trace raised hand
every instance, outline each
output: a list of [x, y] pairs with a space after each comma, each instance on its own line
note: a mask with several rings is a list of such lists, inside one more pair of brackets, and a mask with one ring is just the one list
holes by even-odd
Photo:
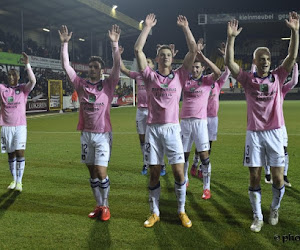
[[151, 13], [149, 14], [148, 14], [145, 20], [145, 26], [147, 26], [151, 28], [156, 25], [157, 21], [155, 14]]
[[204, 60], [204, 56], [201, 50], [198, 50], [197, 52], [196, 59], [200, 61], [201, 62], [205, 61]]
[[111, 30], [108, 31], [109, 39], [110, 37], [111, 42], [118, 42], [120, 37], [121, 30], [120, 30], [119, 26], [114, 24], [113, 26], [112, 24]]
[[287, 26], [291, 29], [296, 30], [294, 31], [299, 30], [299, 15], [295, 12], [290, 12], [289, 15], [289, 20], [285, 20]]
[[224, 42], [222, 42], [220, 48], [218, 48], [218, 50], [222, 56], [225, 56], [225, 50], [226, 46]]
[[177, 25], [180, 27], [188, 27], [188, 25], [189, 25], [186, 17], [181, 15], [180, 14], [177, 18]]
[[239, 35], [242, 30], [241, 26], [238, 30], [238, 20], [234, 19], [228, 22], [227, 31], [227, 36], [230, 37], [235, 37]]
[[206, 44], [204, 44], [204, 39], [203, 38], [199, 38], [199, 40], [197, 42], [197, 50], [200, 51], [201, 51], [205, 48]]
[[68, 29], [66, 25], [62, 25], [60, 30], [58, 30], [58, 32], [60, 36], [61, 43], [67, 42], [71, 39], [72, 35], [72, 32], [68, 33]]
[[120, 46], [119, 47], [119, 52], [121, 56], [124, 51], [124, 47]]
[[25, 65], [29, 63], [29, 59], [28, 55], [24, 52], [22, 52], [22, 56], [23, 56], [21, 59], [22, 63], [26, 64]]
[[175, 44], [169, 44], [169, 46], [171, 49], [171, 51], [174, 58], [178, 52], [178, 50], [175, 50]]

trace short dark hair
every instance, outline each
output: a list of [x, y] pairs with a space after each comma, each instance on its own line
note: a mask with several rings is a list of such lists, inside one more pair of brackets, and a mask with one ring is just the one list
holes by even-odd
[[171, 47], [169, 45], [163, 44], [165, 45], [161, 45], [157, 50], [157, 56], [162, 49], [167, 49], [171, 51], [172, 56], [173, 56]]
[[153, 65], [155, 65], [155, 60], [151, 58], [147, 57], [146, 59], [147, 59], [151, 60]]
[[102, 58], [98, 56], [91, 56], [89, 59], [89, 63], [90, 63], [95, 61], [100, 63], [102, 70], [105, 66], [105, 64]]

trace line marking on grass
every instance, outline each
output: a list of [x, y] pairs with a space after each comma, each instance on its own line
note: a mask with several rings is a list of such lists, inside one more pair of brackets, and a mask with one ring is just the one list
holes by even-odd
[[[30, 133], [36, 133], [53, 134], [77, 134], [81, 132], [82, 131], [72, 131], [74, 132], [66, 131], [27, 131]], [[247, 134], [245, 133], [233, 133], [227, 132], [225, 133], [218, 133], [218, 135], [238, 136], [244, 136]], [[125, 135], [129, 134], [129, 135], [133, 134], [137, 134], [137, 132], [127, 131], [129, 132], [122, 131], [124, 132], [116, 132], [112, 131], [113, 134], [120, 135]], [[300, 136], [300, 134], [294, 134], [290, 133], [287, 135], [292, 136]]]

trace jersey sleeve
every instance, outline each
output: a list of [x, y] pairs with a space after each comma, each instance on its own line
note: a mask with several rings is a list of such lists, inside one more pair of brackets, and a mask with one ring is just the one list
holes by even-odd
[[289, 90], [293, 89], [296, 85], [297, 85], [298, 81], [299, 74], [298, 65], [296, 62], [293, 68], [292, 79], [284, 85], [283, 84], [282, 90], [285, 95]]
[[132, 71], [130, 71], [130, 76], [128, 76], [132, 79], [136, 79], [140, 74], [140, 73]]
[[217, 81], [218, 84], [220, 88], [221, 89], [229, 77], [231, 72], [230, 71], [226, 65], [225, 70], [222, 74], [221, 76]]

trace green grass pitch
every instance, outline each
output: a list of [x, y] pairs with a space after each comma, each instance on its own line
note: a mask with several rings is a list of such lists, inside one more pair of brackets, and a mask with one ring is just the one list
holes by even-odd
[[[186, 211], [193, 223], [192, 228], [183, 228], [177, 215], [177, 205], [174, 189], [174, 181], [170, 165], [167, 166], [167, 175], [161, 178], [161, 196], [160, 201], [161, 221], [152, 228], [144, 228], [143, 223], [149, 215], [148, 194], [147, 186], [149, 176], [142, 176], [140, 172], [142, 167], [142, 158], [135, 126], [135, 117], [136, 107], [112, 108], [111, 115], [113, 130], [113, 149], [108, 171], [111, 183], [109, 202], [112, 216], [109, 222], [89, 219], [87, 215], [96, 206], [89, 184], [89, 176], [87, 168], [80, 161], [80, 134], [76, 129], [79, 113], [52, 114], [43, 116], [28, 116], [28, 136], [26, 154], [26, 166], [23, 181], [23, 193], [6, 190], [11, 180], [6, 154], [1, 154], [0, 162], [0, 249], [203, 249], [299, 249], [300, 245], [300, 183], [300, 130], [299, 101], [285, 101], [284, 106], [285, 119], [289, 137], [288, 153], [290, 157], [289, 178], [293, 188], [286, 188], [286, 192], [281, 204], [278, 226], [268, 225], [269, 208], [272, 194], [271, 186], [261, 181], [262, 193], [262, 206], [265, 223], [260, 233], [252, 233], [249, 228], [252, 221], [252, 213], [248, 195], [248, 169], [242, 165], [246, 126], [246, 103], [242, 101], [225, 101], [220, 103], [218, 141], [213, 143], [211, 158], [212, 168], [212, 177], [211, 186], [212, 198], [206, 201], [201, 199], [202, 189], [202, 180], [192, 177], [187, 192]], [[190, 167], [193, 154], [190, 154]]]

